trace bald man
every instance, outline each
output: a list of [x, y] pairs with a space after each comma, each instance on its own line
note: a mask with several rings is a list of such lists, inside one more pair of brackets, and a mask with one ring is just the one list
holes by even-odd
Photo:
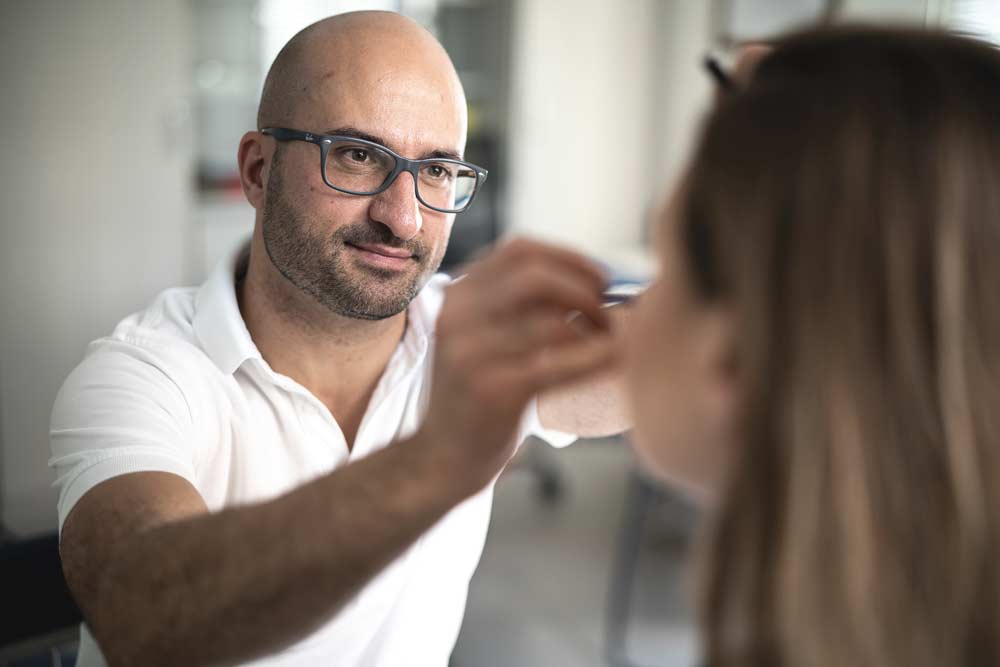
[[[625, 428], [611, 395], [593, 388], [616, 364], [599, 270], [574, 253], [525, 241], [509, 243], [481, 260], [458, 282], [437, 274], [455, 216], [473, 197], [486, 171], [462, 161], [467, 121], [463, 92], [449, 57], [431, 35], [408, 19], [390, 13], [356, 13], [324, 20], [297, 34], [279, 54], [266, 79], [256, 130], [244, 135], [237, 154], [242, 187], [257, 216], [249, 248], [233, 255], [200, 288], [168, 290], [93, 346], [63, 386], [53, 411], [51, 440], [60, 493], [61, 550], [66, 578], [85, 616], [78, 665], [154, 665], [446, 665], [460, 626], [468, 583], [482, 552], [494, 480], [526, 434], [537, 433], [557, 443]], [[592, 325], [583, 335], [566, 322], [581, 312]]]

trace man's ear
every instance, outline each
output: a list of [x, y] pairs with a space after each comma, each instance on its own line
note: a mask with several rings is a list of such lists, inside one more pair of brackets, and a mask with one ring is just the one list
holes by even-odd
[[266, 148], [263, 143], [263, 135], [256, 131], [250, 131], [243, 136], [240, 142], [238, 152], [238, 163], [239, 175], [243, 191], [248, 201], [254, 208], [259, 210], [263, 208], [268, 174], [269, 161], [266, 155]]

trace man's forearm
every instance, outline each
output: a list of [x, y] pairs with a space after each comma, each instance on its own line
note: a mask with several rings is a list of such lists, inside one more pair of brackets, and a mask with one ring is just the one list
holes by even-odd
[[303, 637], [337, 612], [358, 590], [462, 498], [434, 476], [416, 443], [400, 443], [312, 482], [270, 502], [227, 510], [152, 528], [115, 549], [114, 560], [101, 579], [93, 621], [97, 638], [112, 664], [230, 664], [275, 651]]

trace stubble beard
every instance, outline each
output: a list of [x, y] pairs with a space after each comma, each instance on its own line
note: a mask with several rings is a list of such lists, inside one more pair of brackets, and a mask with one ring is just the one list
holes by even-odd
[[[262, 220], [262, 231], [265, 248], [273, 265], [290, 283], [332, 312], [351, 319], [380, 320], [394, 316], [405, 310], [429, 278], [439, 267], [444, 254], [444, 247], [434, 250], [415, 239], [406, 241], [394, 236], [388, 227], [376, 222], [361, 222], [342, 226], [327, 237], [311, 233], [309, 229], [321, 229], [323, 225], [315, 224], [284, 197], [278, 160], [276, 154], [268, 183]], [[413, 254], [413, 269], [404, 272], [358, 265], [348, 245], [377, 244], [406, 249]]]

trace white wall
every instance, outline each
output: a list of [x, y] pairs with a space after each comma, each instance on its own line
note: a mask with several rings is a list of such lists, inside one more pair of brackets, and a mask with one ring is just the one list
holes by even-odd
[[597, 0], [581, 0], [571, 3], [548, 0], [522, 0], [516, 4], [512, 37], [511, 102], [508, 189], [508, 231], [549, 239], [598, 255], [613, 246], [638, 246], [641, 220], [648, 203], [645, 156], [651, 32], [654, 2], [637, 2], [633, 11], [622, 11], [621, 4]]
[[658, 200], [673, 186], [688, 159], [698, 135], [701, 119], [710, 104], [714, 84], [703, 68], [702, 60], [712, 47], [712, 28], [710, 3], [673, 0], [664, 4], [666, 10], [660, 19], [656, 48], [652, 56], [654, 60], [652, 84], [657, 95], [653, 100], [654, 112], [650, 120], [649, 134], [653, 143], [655, 160], [651, 166], [652, 180], [648, 187]]
[[47, 422], [54, 395], [68, 372], [82, 357], [87, 342], [110, 331], [116, 322], [165, 287], [185, 283], [193, 270], [187, 206], [190, 196], [190, 143], [185, 119], [189, 79], [187, 0], [133, 2], [129, 0], [9, 1], [0, 4], [0, 67], [3, 150], [0, 156], [0, 385], [0, 507], [6, 528], [21, 534], [53, 529], [56, 525], [55, 498], [48, 462]]
[[886, 21], [923, 24], [926, 19], [931, 6], [939, 4], [941, 0], [843, 0], [842, 12], [845, 17], [854, 19], [870, 21]]
[[[692, 148], [703, 111], [709, 102], [712, 87], [700, 63], [713, 44], [712, 2], [691, 0], [634, 0], [625, 4], [596, 0], [518, 0], [514, 16], [511, 77], [508, 214], [509, 233], [539, 237], [568, 245], [624, 268], [651, 269], [645, 231], [648, 213], [675, 181]], [[842, 15], [845, 19], [923, 23], [943, 0], [844, 0]]]

